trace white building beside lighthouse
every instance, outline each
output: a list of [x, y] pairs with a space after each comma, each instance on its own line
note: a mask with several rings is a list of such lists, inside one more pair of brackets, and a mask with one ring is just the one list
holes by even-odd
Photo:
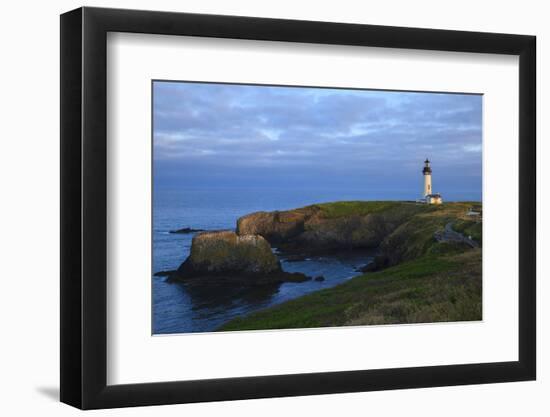
[[438, 193], [433, 193], [432, 186], [432, 170], [430, 166], [430, 162], [427, 158], [424, 162], [424, 167], [422, 171], [424, 178], [424, 185], [423, 194], [426, 204], [442, 204], [442, 196]]

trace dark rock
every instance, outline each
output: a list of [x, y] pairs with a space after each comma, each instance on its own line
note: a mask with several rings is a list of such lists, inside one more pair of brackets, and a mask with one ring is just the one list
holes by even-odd
[[373, 261], [358, 269], [361, 272], [365, 273], [378, 271], [382, 269], [386, 268], [391, 265], [390, 264], [388, 257], [384, 255], [379, 255], [375, 257]]
[[311, 280], [311, 277], [299, 272], [291, 272], [293, 273], [285, 272], [283, 271], [280, 277], [282, 283], [283, 282], [294, 282], [298, 283], [307, 281]]
[[325, 280], [324, 276], [318, 276], [314, 278], [315, 281], [320, 282], [324, 281]]
[[376, 268], [376, 264], [375, 260], [372, 260], [372, 261], [368, 263], [357, 268], [356, 269], [357, 272], [370, 272], [374, 269], [372, 268]]
[[201, 229], [198, 229], [188, 228], [189, 227], [175, 230], [170, 230], [169, 233], [172, 234], [187, 234], [199, 232], [203, 232], [205, 230]]
[[154, 272], [154, 276], [158, 277], [169, 276], [176, 272], [177, 271], [170, 270], [167, 270], [163, 271], [159, 271], [155, 273]]

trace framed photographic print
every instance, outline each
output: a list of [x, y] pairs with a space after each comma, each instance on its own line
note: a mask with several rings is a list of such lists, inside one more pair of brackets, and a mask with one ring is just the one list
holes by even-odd
[[530, 36], [227, 16], [90, 8], [82, 8], [61, 15], [61, 401], [85, 409], [531, 380], [536, 376], [535, 241], [535, 38]]

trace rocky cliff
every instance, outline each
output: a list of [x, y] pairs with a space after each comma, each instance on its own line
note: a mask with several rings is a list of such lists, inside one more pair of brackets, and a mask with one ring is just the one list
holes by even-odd
[[273, 245], [286, 252], [304, 252], [309, 253], [358, 248], [376, 248], [382, 243], [384, 239], [401, 225], [420, 213], [428, 211], [427, 206], [410, 203], [378, 202], [341, 202], [337, 203], [322, 204], [288, 211], [263, 212], [252, 213], [237, 220], [237, 234], [242, 235], [254, 234], [262, 236]]

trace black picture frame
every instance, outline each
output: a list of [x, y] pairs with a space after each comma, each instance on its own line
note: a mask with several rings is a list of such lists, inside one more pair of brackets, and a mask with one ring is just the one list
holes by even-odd
[[[532, 36], [334, 23], [211, 15], [94, 8], [84, 7], [61, 15], [61, 371], [61, 401], [82, 409], [105, 408], [351, 392], [534, 380], [536, 375], [536, 234], [536, 38]], [[265, 376], [107, 386], [107, 305], [106, 265], [107, 227], [107, 180], [106, 41], [108, 32], [120, 32], [328, 44], [517, 55], [519, 59], [519, 282], [519, 361], [504, 362]]]

